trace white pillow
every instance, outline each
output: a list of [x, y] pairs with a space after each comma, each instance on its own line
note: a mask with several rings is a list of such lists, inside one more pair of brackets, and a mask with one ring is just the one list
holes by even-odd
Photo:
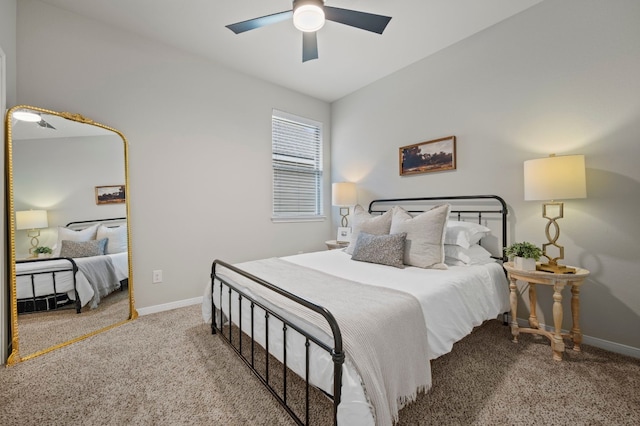
[[63, 240], [78, 242], [84, 242], [96, 239], [98, 224], [96, 224], [83, 229], [78, 231], [60, 226], [57, 228], [58, 232], [57, 243], [52, 255], [54, 257], [59, 257]]
[[469, 248], [473, 245], [478, 243], [482, 238], [490, 234], [491, 230], [484, 226], [473, 222], [455, 221], [449, 221], [447, 224], [445, 239], [445, 244], [454, 245], [458, 245], [465, 248]]
[[128, 242], [127, 235], [127, 224], [115, 227], [109, 227], [101, 224], [98, 228], [96, 238], [99, 240], [104, 238], [108, 238], [107, 246], [104, 254], [114, 254], [124, 252], [126, 252], [128, 247], [127, 242]]
[[[445, 259], [446, 263], [451, 264], [458, 264], [459, 262], [465, 265], [476, 265], [489, 263], [495, 261], [491, 257], [491, 253], [478, 244], [474, 244], [470, 248], [466, 248], [456, 245], [444, 245]], [[459, 261], [457, 262], [450, 262], [452, 261]]]
[[392, 210], [390, 210], [381, 215], [374, 216], [369, 213], [360, 205], [355, 205], [352, 220], [351, 218], [352, 226], [351, 244], [344, 250], [348, 253], [352, 255], [360, 232], [365, 232], [374, 235], [384, 235], [389, 234], [391, 224]]
[[422, 268], [441, 269], [447, 269], [445, 263], [444, 242], [445, 230], [450, 210], [450, 204], [442, 204], [414, 217], [401, 207], [394, 207], [390, 232], [392, 234], [406, 233], [404, 260], [405, 264]]

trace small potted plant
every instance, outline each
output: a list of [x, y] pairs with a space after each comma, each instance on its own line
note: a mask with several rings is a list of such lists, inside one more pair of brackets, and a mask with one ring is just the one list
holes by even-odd
[[505, 249], [505, 254], [510, 260], [513, 259], [514, 265], [515, 268], [525, 270], [536, 270], [536, 261], [542, 256], [542, 250], [534, 244], [525, 241], [520, 243], [514, 243]]
[[52, 253], [52, 249], [48, 247], [44, 246], [40, 246], [35, 248], [33, 252], [35, 256], [39, 258], [45, 257], [50, 257]]

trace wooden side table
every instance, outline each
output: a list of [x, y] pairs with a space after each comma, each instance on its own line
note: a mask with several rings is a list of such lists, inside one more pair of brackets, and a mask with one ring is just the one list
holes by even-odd
[[[582, 335], [579, 325], [579, 316], [580, 304], [579, 299], [580, 287], [590, 273], [587, 269], [577, 268], [575, 274], [557, 274], [541, 271], [527, 271], [515, 269], [512, 262], [504, 263], [510, 283], [511, 327], [513, 342], [517, 343], [519, 332], [537, 334], [545, 336], [550, 340], [554, 360], [561, 361], [565, 349], [563, 337], [568, 337], [572, 339], [575, 351], [579, 351], [582, 340]], [[553, 298], [553, 311], [554, 331], [550, 332], [540, 328], [536, 313], [536, 305], [537, 301], [536, 288], [537, 284], [553, 286], [554, 291]], [[529, 295], [530, 307], [529, 328], [519, 327], [517, 323], [517, 279], [529, 283]], [[563, 335], [561, 331], [563, 319], [562, 291], [568, 284], [571, 288], [572, 298], [571, 303], [572, 319], [573, 323], [570, 333]]]
[[345, 248], [349, 245], [349, 242], [339, 242], [336, 240], [328, 240], [324, 242], [329, 250]]

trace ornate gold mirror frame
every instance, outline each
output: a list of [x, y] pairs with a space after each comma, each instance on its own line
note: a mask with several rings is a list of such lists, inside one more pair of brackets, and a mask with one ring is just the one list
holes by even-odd
[[[138, 314], [135, 308], [133, 288], [133, 277], [131, 247], [131, 228], [128, 222], [130, 215], [128, 151], [128, 143], [124, 135], [116, 129], [97, 123], [79, 114], [52, 111], [37, 107], [21, 105], [8, 110], [6, 118], [6, 174], [7, 220], [9, 243], [8, 258], [10, 287], [11, 339], [10, 355], [7, 361], [7, 366], [30, 359], [87, 338], [115, 327], [137, 318]], [[120, 137], [123, 143], [125, 208], [127, 227], [126, 233], [127, 239], [128, 281], [128, 318], [121, 320], [114, 320], [114, 323], [50, 346], [32, 353], [21, 356], [19, 333], [16, 264], [17, 259], [16, 250], [16, 221], [14, 185], [14, 131], [13, 126], [17, 123], [15, 113], [30, 112], [40, 116], [42, 121], [34, 123], [46, 128], [48, 124], [44, 118], [53, 118], [57, 117], [79, 123], [100, 128], [108, 132], [112, 132]], [[64, 310], [80, 317], [84, 312], [76, 314], [74, 310]], [[96, 189], [96, 203], [98, 203], [98, 189]], [[41, 313], [37, 312], [26, 315], [38, 315]], [[120, 303], [126, 303], [124, 299]]]

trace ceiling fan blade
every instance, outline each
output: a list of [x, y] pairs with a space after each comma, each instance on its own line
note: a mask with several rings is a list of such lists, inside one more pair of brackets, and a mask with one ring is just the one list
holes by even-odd
[[55, 130], [56, 130], [56, 128], [47, 122], [43, 119], [42, 119], [38, 122], [37, 123], [38, 125], [43, 128], [49, 128]]
[[318, 59], [317, 36], [317, 32], [303, 32], [303, 60], [302, 58], [303, 63], [310, 60]]
[[333, 7], [328, 6], [324, 6], [325, 18], [332, 21], [358, 28], [380, 34], [382, 34], [391, 19], [391, 17], [356, 11], [352, 10]]
[[225, 26], [236, 34], [259, 28], [286, 20], [291, 18], [293, 14], [293, 10], [288, 10], [290, 11], [286, 11], [264, 16], [232, 24]]

